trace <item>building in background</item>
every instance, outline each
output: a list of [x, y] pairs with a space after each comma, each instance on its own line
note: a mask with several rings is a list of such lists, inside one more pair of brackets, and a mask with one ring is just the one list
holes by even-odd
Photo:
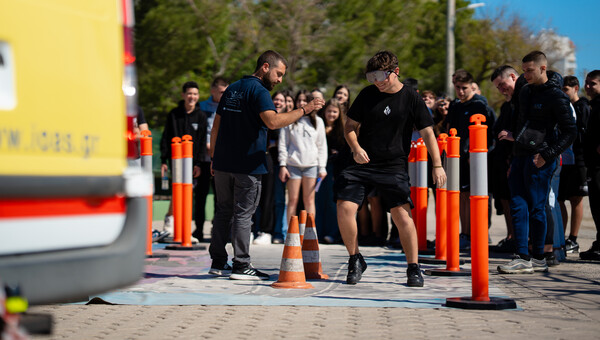
[[569, 37], [565, 36], [561, 36], [550, 30], [544, 30], [539, 33], [538, 38], [541, 43], [542, 50], [547, 56], [549, 63], [549, 69], [557, 71], [563, 76], [570, 75], [575, 75], [575, 73], [577, 68], [575, 50], [575, 45]]

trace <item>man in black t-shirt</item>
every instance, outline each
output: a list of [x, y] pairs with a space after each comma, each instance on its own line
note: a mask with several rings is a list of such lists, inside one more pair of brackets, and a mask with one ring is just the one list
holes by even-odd
[[374, 84], [363, 89], [348, 111], [344, 134], [353, 154], [353, 161], [336, 177], [335, 189], [338, 213], [338, 223], [343, 240], [350, 256], [347, 280], [347, 284], [356, 284], [368, 266], [359, 251], [357, 237], [356, 213], [366, 194], [374, 188], [384, 197], [398, 230], [408, 263], [407, 276], [407, 286], [423, 287], [423, 280], [418, 263], [418, 253], [416, 229], [410, 214], [411, 203], [407, 165], [407, 157], [410, 150], [411, 135], [414, 125], [423, 138], [433, 160], [433, 181], [442, 186], [446, 179], [432, 127], [433, 122], [425, 103], [415, 91], [403, 85], [398, 78], [399, 69], [397, 57], [392, 52], [382, 51], [373, 56], [367, 64], [367, 80]]

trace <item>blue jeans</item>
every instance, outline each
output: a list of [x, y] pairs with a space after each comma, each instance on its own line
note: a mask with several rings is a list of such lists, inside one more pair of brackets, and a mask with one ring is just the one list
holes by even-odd
[[531, 238], [533, 256], [543, 256], [547, 222], [546, 213], [546, 206], [550, 189], [550, 182], [556, 166], [556, 159], [548, 162], [538, 169], [533, 163], [533, 156], [521, 156], [513, 158], [508, 179], [511, 194], [510, 205], [517, 245], [517, 254], [528, 255], [528, 238]]

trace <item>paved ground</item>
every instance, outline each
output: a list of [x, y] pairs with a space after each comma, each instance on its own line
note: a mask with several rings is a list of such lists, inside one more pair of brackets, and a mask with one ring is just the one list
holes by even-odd
[[[600, 263], [579, 261], [576, 254], [569, 255], [567, 261], [559, 266], [551, 268], [549, 273], [528, 275], [498, 275], [494, 267], [506, 261], [507, 255], [491, 253], [490, 262], [490, 296], [503, 295], [516, 300], [519, 309], [503, 311], [474, 311], [448, 308], [432, 300], [432, 291], [444, 298], [454, 293], [464, 295], [466, 281], [462, 279], [444, 281], [447, 287], [443, 287], [438, 279], [426, 277], [426, 288], [410, 289], [405, 286], [404, 263], [393, 262], [388, 265], [377, 259], [399, 256], [396, 252], [374, 247], [365, 247], [360, 250], [371, 264], [360, 284], [353, 287], [342, 284], [346, 269], [344, 248], [340, 245], [322, 246], [321, 253], [324, 271], [332, 277], [328, 283], [315, 283], [316, 295], [321, 296], [326, 293], [335, 298], [344, 297], [351, 301], [378, 296], [382, 305], [405, 300], [401, 307], [354, 307], [355, 303], [334, 302], [326, 306], [270, 305], [241, 305], [231, 302], [206, 305], [178, 303], [174, 305], [141, 304], [129, 305], [57, 305], [32, 307], [30, 311], [49, 313], [54, 316], [55, 330], [52, 336], [37, 336], [36, 339], [157, 339], [174, 338], [189, 339], [204, 338], [267, 339], [290, 338], [410, 338], [420, 339], [443, 338], [496, 338], [530, 339], [597, 338], [600, 333]], [[252, 246], [253, 263], [276, 278], [281, 251], [281, 245]], [[276, 291], [259, 282], [243, 288], [233, 285], [230, 280], [222, 280], [221, 296], [239, 296], [238, 301], [245, 301]], [[196, 291], [219, 288], [215, 281], [198, 272], [183, 284], [178, 281], [160, 293], [175, 297], [178, 289], [191, 287]], [[583, 251], [591, 245], [595, 232], [586, 199], [585, 216], [579, 239]], [[495, 244], [504, 236], [504, 223], [502, 217], [494, 216], [490, 233]], [[315, 297], [314, 293], [282, 293], [277, 290], [277, 294], [292, 294], [299, 303]], [[141, 283], [120, 291], [127, 292], [148, 288]], [[433, 226], [427, 232], [433, 238]], [[435, 225], [430, 213], [430, 226]], [[203, 263], [200, 255], [195, 263]], [[467, 269], [470, 258], [465, 257]]]

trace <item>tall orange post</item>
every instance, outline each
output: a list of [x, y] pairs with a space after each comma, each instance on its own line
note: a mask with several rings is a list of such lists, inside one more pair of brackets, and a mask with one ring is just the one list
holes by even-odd
[[[441, 260], [446, 260], [447, 256], [447, 194], [446, 183], [443, 184], [445, 185], [436, 187], [436, 235], [435, 258]], [[448, 135], [442, 132], [437, 139], [440, 155], [440, 159], [444, 160], [447, 146], [447, 139]]]
[[193, 175], [193, 145], [192, 138], [189, 134], [182, 137], [182, 153], [183, 167], [182, 172], [183, 176], [182, 191], [182, 246], [189, 247], [191, 246], [191, 223], [192, 219]]
[[416, 146], [416, 182], [417, 180], [416, 189], [416, 212], [417, 220], [416, 222], [417, 230], [418, 248], [419, 252], [427, 251], [427, 205], [428, 197], [427, 174], [427, 148], [422, 138], [418, 138]]
[[[205, 249], [205, 247], [196, 244], [192, 244], [191, 239], [191, 229], [193, 197], [193, 146], [192, 137], [189, 135], [182, 136], [181, 148], [182, 152], [181, 163], [181, 230], [181, 244], [176, 244], [165, 247], [166, 249], [173, 250], [190, 250]], [[175, 219], [176, 225], [177, 227], [177, 219]], [[173, 187], [175, 190], [175, 182]]]
[[470, 120], [474, 125], [469, 126], [470, 146], [470, 168], [471, 172], [470, 185], [471, 189], [470, 204], [471, 233], [472, 283], [472, 299], [479, 301], [489, 301], [488, 289], [489, 285], [489, 281], [488, 268], [489, 264], [488, 239], [488, 200], [487, 155], [487, 125], [482, 125], [486, 120], [485, 116], [480, 114], [472, 115]]
[[[140, 138], [141, 156], [141, 163], [143, 171], [152, 174], [152, 139], [150, 130], [141, 131], [142, 137]], [[146, 250], [146, 256], [150, 257], [153, 255], [152, 248], [152, 231], [153, 209], [153, 195], [154, 189], [152, 188], [150, 195], [147, 196], [147, 214], [148, 218], [147, 225]]]
[[472, 278], [472, 297], [448, 298], [445, 303], [449, 307], [472, 309], [509, 309], [516, 308], [515, 300], [502, 298], [489, 298], [488, 268], [489, 264], [488, 243], [488, 201], [487, 170], [487, 126], [481, 124], [487, 120], [483, 114], [475, 114], [469, 119], [474, 125], [469, 126], [470, 152], [470, 183], [471, 195], [470, 200], [471, 216], [471, 256]]
[[172, 148], [172, 172], [173, 176], [172, 183], [172, 198], [174, 222], [174, 230], [173, 243], [181, 243], [182, 239], [182, 212], [183, 214], [182, 205], [182, 184], [183, 179], [182, 166], [182, 150], [181, 139], [175, 136], [172, 140], [171, 150]]
[[450, 137], [447, 138], [447, 234], [446, 269], [438, 269], [426, 270], [424, 274], [438, 276], [466, 276], [470, 275], [470, 271], [460, 269], [459, 247], [460, 219], [459, 215], [460, 207], [460, 137], [456, 136], [457, 130], [453, 128], [450, 131]]
[[416, 193], [417, 177], [416, 163], [417, 149], [416, 141], [412, 141], [408, 159], [409, 164], [408, 165], [409, 176], [410, 186], [410, 197], [413, 204], [413, 208], [411, 209], [411, 213], [415, 226], [417, 226], [417, 211], [416, 207], [417, 205], [416, 201], [417, 197]]

